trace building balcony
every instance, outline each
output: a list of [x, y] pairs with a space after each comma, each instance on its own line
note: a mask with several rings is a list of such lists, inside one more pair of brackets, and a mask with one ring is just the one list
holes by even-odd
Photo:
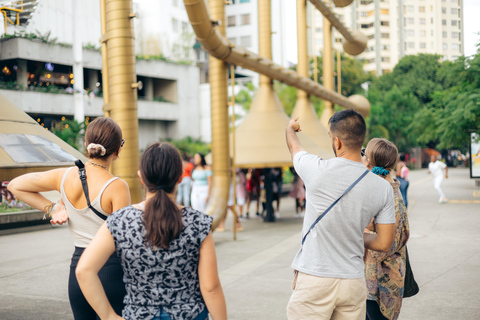
[[[74, 99], [73, 94], [57, 94], [31, 91], [11, 90], [4, 90], [0, 89], [0, 94], [4, 96], [18, 106], [24, 111], [31, 114], [46, 114], [62, 116], [74, 116]], [[151, 120], [174, 121], [179, 120], [179, 112], [177, 104], [174, 103], [138, 100], [138, 116], [139, 120]], [[92, 117], [96, 117], [105, 115], [102, 109], [103, 103], [103, 98], [97, 97], [91, 97], [84, 95], [85, 116]]]

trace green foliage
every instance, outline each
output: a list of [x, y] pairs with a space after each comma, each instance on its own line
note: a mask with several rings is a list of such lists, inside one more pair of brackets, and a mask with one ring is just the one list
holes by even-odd
[[58, 42], [56, 36], [55, 38], [51, 38], [51, 31], [49, 31], [44, 34], [42, 34], [39, 30], [35, 30], [35, 33], [27, 33], [23, 30], [21, 31], [15, 31], [14, 34], [5, 34], [1, 36], [1, 39], [20, 38], [39, 41], [50, 45], [58, 45], [64, 47], [71, 47], [71, 44], [66, 43]]
[[187, 153], [190, 157], [197, 153], [201, 153], [205, 155], [210, 152], [210, 145], [204, 142], [199, 139], [194, 139], [189, 136], [180, 140], [167, 139], [167, 141], [177, 148], [181, 154]]
[[57, 136], [74, 148], [80, 151], [79, 141], [83, 141], [84, 135], [85, 130], [87, 125], [84, 122], [80, 123], [74, 120], [64, 120], [58, 123], [56, 127], [52, 132]]
[[252, 103], [254, 94], [256, 90], [255, 86], [250, 82], [249, 82], [245, 84], [245, 85], [235, 96], [235, 103], [240, 105], [247, 111], [249, 110]]
[[166, 99], [161, 95], [159, 96], [157, 96], [153, 98], [154, 101], [159, 102], [165, 102], [170, 103], [172, 102]]
[[415, 146], [426, 146], [441, 149], [459, 149], [466, 152], [470, 131], [480, 131], [480, 54], [478, 53], [469, 60], [462, 56], [454, 62], [448, 61], [440, 62], [440, 56], [423, 54], [403, 57], [391, 73], [384, 75], [374, 80], [368, 91], [368, 98], [372, 106], [371, 113], [367, 120], [369, 126], [368, 133], [369, 138], [383, 136], [396, 143], [400, 151], [406, 151]]

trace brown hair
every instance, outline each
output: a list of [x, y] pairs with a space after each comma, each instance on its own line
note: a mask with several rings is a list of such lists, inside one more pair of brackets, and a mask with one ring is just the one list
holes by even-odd
[[347, 148], [352, 149], [356, 149], [360, 150], [364, 144], [366, 133], [366, 124], [364, 119], [361, 114], [351, 109], [346, 110], [338, 111], [329, 119], [330, 131], [334, 138], [335, 136], [341, 139]]
[[396, 146], [391, 142], [385, 139], [381, 138], [375, 138], [370, 140], [367, 146], [367, 153], [366, 155], [370, 164], [376, 167], [381, 167], [387, 170], [391, 171], [395, 166], [397, 162], [398, 156], [398, 150]]
[[167, 193], [173, 193], [183, 171], [181, 157], [179, 151], [174, 147], [167, 143], [152, 143], [143, 153], [140, 162], [140, 173], [145, 186], [150, 193], [155, 193], [153, 197], [147, 201], [143, 215], [143, 222], [146, 230], [145, 239], [147, 243], [160, 248], [168, 249], [171, 241], [177, 238], [180, 234], [183, 226], [182, 219], [182, 214], [175, 202], [168, 197]]
[[[117, 153], [121, 147], [122, 139], [122, 130], [116, 122], [110, 118], [104, 117], [99, 117], [92, 121], [87, 127], [85, 134], [85, 144], [87, 148], [92, 143], [100, 146], [92, 147], [86, 150], [86, 155], [90, 158], [106, 158], [112, 154]], [[105, 150], [105, 154], [102, 156], [102, 150], [101, 145]]]

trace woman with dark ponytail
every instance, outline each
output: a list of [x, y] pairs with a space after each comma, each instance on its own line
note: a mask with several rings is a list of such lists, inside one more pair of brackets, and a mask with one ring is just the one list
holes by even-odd
[[[175, 192], [182, 178], [182, 162], [178, 150], [166, 143], [156, 143], [149, 146], [141, 156], [139, 176], [146, 190], [146, 201], [124, 208], [112, 214], [101, 228], [83, 255], [77, 268], [77, 276], [82, 290], [86, 298], [102, 319], [152, 319], [157, 320], [182, 319], [206, 320], [209, 313], [214, 320], [227, 319], [225, 300], [218, 276], [214, 243], [211, 232], [212, 218], [194, 209], [178, 206], [175, 202]], [[97, 276], [98, 271], [114, 251], [119, 256], [125, 274], [124, 278], [127, 292], [125, 299], [126, 304], [121, 317], [117, 315], [110, 305]]]

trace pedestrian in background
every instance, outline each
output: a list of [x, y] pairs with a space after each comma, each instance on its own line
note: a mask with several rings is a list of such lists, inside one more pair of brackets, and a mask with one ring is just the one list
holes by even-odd
[[[88, 125], [85, 134], [85, 143], [88, 157], [88, 161], [85, 165], [86, 182], [91, 200], [87, 200], [77, 167], [73, 167], [23, 175], [11, 181], [9, 188], [18, 198], [33, 207], [51, 213], [54, 207], [60, 207], [60, 204], [53, 204], [39, 193], [54, 190], [60, 191], [62, 201], [66, 209], [66, 214], [61, 217], [62, 210], [57, 211], [60, 216], [52, 218], [52, 223], [62, 224], [68, 221], [68, 226], [74, 242], [75, 248], [71, 261], [68, 288], [69, 300], [75, 319], [96, 319], [96, 312], [88, 303], [79, 287], [75, 273], [79, 259], [109, 214], [131, 204], [129, 188], [126, 182], [114, 176], [109, 172], [112, 162], [118, 158], [124, 143], [120, 127], [110, 118], [97, 118]], [[118, 258], [116, 254], [107, 255], [98, 274], [101, 283], [105, 289], [107, 297], [115, 312], [120, 313], [124, 306], [123, 300], [126, 293], [123, 281], [123, 272]]]
[[409, 183], [408, 176], [409, 172], [409, 168], [407, 166], [405, 162], [406, 157], [403, 153], [399, 155], [399, 160], [401, 160], [397, 163], [396, 170], [396, 177], [400, 184], [400, 191], [404, 201], [406, 207], [408, 208], [407, 189], [408, 191]]
[[[336, 157], [328, 160], [306, 152], [301, 146], [296, 133], [301, 130], [298, 118], [290, 121], [286, 130], [287, 144], [291, 153], [295, 170], [306, 185], [306, 208], [302, 232], [302, 245], [292, 264], [295, 271], [295, 276], [292, 287], [293, 292], [287, 307], [287, 314], [289, 320], [324, 319], [365, 319], [367, 294], [365, 283], [364, 247], [373, 250], [386, 252], [391, 249], [394, 237], [395, 212], [393, 190], [387, 181], [368, 171], [362, 161], [361, 152], [366, 133], [366, 125], [362, 116], [354, 110], [337, 111], [329, 120], [331, 142]], [[374, 217], [376, 234], [365, 234], [364, 230]]]
[[194, 166], [189, 160], [188, 154], [184, 153], [182, 157], [183, 174], [181, 183], [178, 185], [177, 192], [176, 202], [179, 204], [183, 204], [184, 206], [189, 207], [190, 205], [190, 200], [192, 185], [192, 179], [191, 177]]
[[[440, 197], [439, 202], [441, 204], [447, 203], [448, 201], [441, 187], [444, 177], [448, 179], [448, 168], [446, 164], [438, 160], [437, 155], [431, 155], [430, 160], [428, 167], [429, 170], [428, 173], [433, 175], [433, 184], [435, 189], [438, 193]], [[445, 171], [445, 174], [442, 172]]]
[[206, 162], [204, 154], [199, 153], [194, 154], [194, 163], [195, 167], [192, 173], [193, 186], [192, 187], [191, 200], [192, 208], [199, 211], [204, 212], [205, 211], [209, 196], [211, 182], [212, 172]]
[[[406, 206], [404, 204], [399, 188], [401, 188], [400, 182], [392, 177], [392, 171], [397, 161], [398, 153], [396, 146], [388, 140], [375, 138], [368, 143], [363, 160], [366, 167], [374, 173], [383, 178], [390, 184], [389, 188], [393, 188], [393, 192], [395, 201], [395, 233], [393, 245], [388, 252], [380, 252], [367, 249], [365, 255], [365, 275], [368, 292], [367, 305], [367, 316], [366, 320], [396, 320], [399, 316], [403, 298], [406, 266], [406, 244], [409, 238], [409, 226]], [[375, 234], [376, 233], [374, 221], [373, 220], [364, 232]]]
[[199, 211], [185, 207], [179, 207], [175, 202], [175, 192], [182, 175], [182, 164], [179, 152], [172, 146], [166, 143], [154, 143], [147, 148], [141, 157], [139, 175], [142, 183], [146, 189], [146, 200], [136, 205], [127, 207], [113, 213], [103, 225], [82, 256], [76, 271], [80, 285], [87, 299], [102, 319], [121, 319], [111, 307], [96, 273], [114, 251], [120, 257], [125, 276], [127, 294], [125, 298], [126, 305], [121, 316], [127, 320], [146, 319], [162, 320], [181, 319], [206, 320], [209, 312], [214, 320], [227, 320], [226, 305], [218, 274], [214, 242], [211, 231], [213, 218]]

